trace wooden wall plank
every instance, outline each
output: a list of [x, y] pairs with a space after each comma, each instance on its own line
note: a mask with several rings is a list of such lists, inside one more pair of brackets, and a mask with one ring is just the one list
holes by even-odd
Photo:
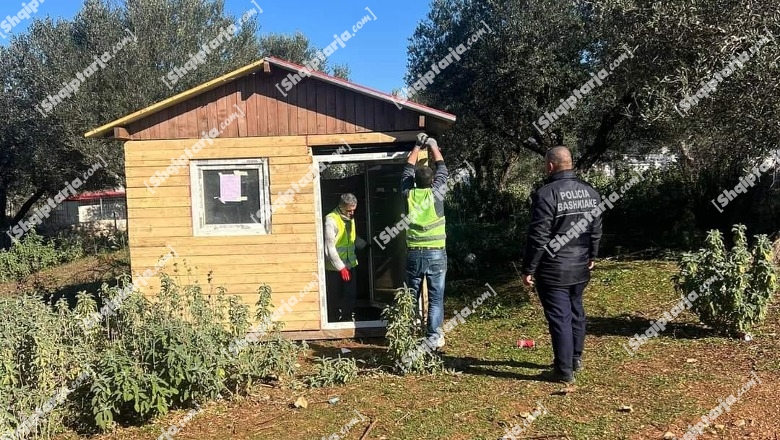
[[317, 114], [317, 83], [310, 79], [304, 81], [306, 88], [306, 110], [307, 128], [306, 133], [309, 134], [316, 133], [318, 121]]
[[255, 85], [257, 89], [258, 97], [257, 105], [258, 117], [258, 136], [269, 136], [268, 122], [269, 98], [267, 95], [267, 86], [266, 75], [258, 74], [255, 79]]
[[206, 245], [218, 243], [224, 246], [239, 245], [266, 244], [287, 244], [316, 243], [316, 236], [307, 236], [284, 234], [272, 234], [270, 235], [248, 236], [195, 237], [191, 236], [187, 237], [152, 237], [148, 236], [140, 237], [131, 237], [130, 242], [133, 248], [140, 247], [158, 247], [163, 248], [169, 245], [176, 247], [180, 245]]
[[[226, 120], [230, 118], [233, 115], [238, 113], [235, 106], [237, 105], [237, 81], [233, 81], [225, 84], [225, 111], [226, 113], [224, 118], [220, 122], [222, 125], [226, 124]], [[220, 136], [227, 138], [238, 138], [239, 136], [237, 120], [234, 120], [226, 125]]]
[[305, 109], [307, 97], [307, 87], [308, 81], [305, 80], [297, 86], [295, 105], [293, 117], [296, 119], [295, 130], [291, 129], [291, 133], [298, 134], [307, 134], [307, 118]]
[[366, 131], [368, 132], [375, 131], [371, 129], [376, 126], [375, 123], [376, 118], [375, 111], [376, 101], [365, 96], [365, 105], [364, 109], [365, 119], [365, 123]]
[[[247, 258], [247, 254], [241, 252], [237, 254], [216, 254], [220, 258], [214, 258], [214, 253], [206, 255], [190, 254], [185, 254], [177, 249], [177, 253], [187, 259], [188, 264], [199, 266], [211, 265], [217, 263], [222, 266], [227, 266], [236, 267], [231, 273], [236, 273], [240, 271], [239, 267], [274, 265], [281, 267], [285, 265], [304, 266], [308, 267], [312, 270], [316, 270], [316, 266], [317, 252], [290, 254], [274, 254], [252, 255], [251, 258]], [[154, 255], [145, 259], [157, 261], [159, 259], [157, 255]], [[138, 262], [143, 265], [144, 258], [137, 258]], [[237, 248], [233, 248], [238, 252]]]
[[274, 87], [275, 79], [275, 75], [271, 76], [267, 77], [263, 84], [268, 97], [267, 105], [268, 109], [268, 116], [267, 125], [268, 131], [265, 135], [272, 136], [279, 136], [278, 113], [278, 101], [279, 91]]
[[317, 118], [316, 127], [316, 133], [327, 133], [327, 84], [320, 82], [315, 82], [316, 86], [316, 120]]
[[356, 133], [356, 119], [355, 108], [356, 94], [349, 92], [345, 94], [345, 128], [343, 133], [351, 134]]
[[292, 95], [293, 90], [297, 88], [295, 85], [286, 96], [279, 94], [276, 95], [277, 114], [276, 121], [278, 131], [277, 134], [283, 136], [290, 135], [290, 108], [288, 101]]
[[254, 73], [246, 77], [245, 92], [247, 93], [245, 105], [246, 109], [247, 137], [254, 137], [259, 136], [258, 122], [259, 118], [258, 108], [259, 96], [256, 83], [258, 74]]
[[195, 137], [199, 139], [203, 138], [204, 134], [209, 132], [211, 128], [209, 125], [208, 116], [208, 106], [213, 98], [213, 91], [209, 91], [203, 94], [201, 99], [199, 101], [199, 105], [196, 111], [198, 122], [198, 126], [197, 133]]
[[374, 123], [373, 127], [377, 128], [381, 131], [386, 131], [386, 122], [384, 110], [385, 109], [384, 105], [380, 102], [375, 100], [373, 100]]
[[129, 221], [141, 220], [144, 219], [169, 218], [175, 218], [191, 217], [191, 207], [156, 207], [143, 210], [135, 210], [131, 212], [128, 212], [128, 217]]
[[[288, 188], [292, 183], [296, 183], [307, 174], [309, 170], [302, 173], [295, 172], [285, 173], [270, 173], [271, 188], [279, 188], [281, 187]], [[165, 188], [188, 187], [190, 183], [190, 175], [172, 175], [165, 180], [164, 185], [154, 189], [155, 193], [148, 191], [149, 194], [154, 194], [159, 191], [161, 195]], [[126, 188], [136, 188], [147, 189], [144, 181], [148, 181], [148, 176], [146, 177], [130, 177], [126, 178]], [[313, 184], [311, 183], [303, 186], [299, 185], [299, 192], [304, 193], [312, 193]]]
[[297, 104], [298, 96], [301, 85], [300, 84], [291, 89], [288, 96], [287, 101], [288, 127], [287, 134], [295, 134], [300, 133], [298, 126], [298, 109]]
[[209, 131], [210, 129], [219, 127], [219, 117], [217, 107], [217, 101], [219, 97], [219, 89], [213, 89], [209, 94], [210, 101], [207, 105], [207, 113]]
[[336, 114], [338, 105], [336, 100], [337, 98], [337, 91], [335, 87], [329, 84], [325, 84], [326, 92], [326, 133], [332, 134], [337, 132], [337, 125]]
[[347, 97], [346, 99], [347, 92], [345, 89], [331, 85], [330, 87], [335, 90], [335, 106], [336, 104], [335, 112], [336, 122], [335, 133], [347, 133], [346, 125], [347, 109]]
[[172, 107], [175, 117], [176, 130], [175, 132], [177, 138], [190, 137], [187, 128], [187, 102], [182, 102]]
[[[235, 111], [239, 113], [239, 119], [234, 122], [236, 126], [238, 134], [236, 135], [239, 137], [245, 137], [249, 136], [248, 131], [247, 119], [248, 115], [248, 103], [250, 88], [249, 82], [251, 77], [247, 75], [246, 77], [240, 78], [236, 80], [237, 89], [236, 94], [236, 105], [237, 107]], [[245, 116], [240, 116], [241, 113]]]
[[[278, 159], [284, 159], [277, 157], [270, 159], [269, 170], [271, 174], [279, 173], [286, 174], [298, 173], [300, 175], [307, 173], [312, 169], [311, 163], [287, 163], [287, 160], [280, 164]], [[125, 170], [125, 174], [126, 178], [148, 178], [161, 169], [165, 162], [159, 162], [159, 165], [153, 166], [147, 166], [149, 162], [143, 162], [141, 166], [128, 166]], [[180, 169], [179, 175], [184, 176], [189, 176], [189, 167], [184, 167]]]
[[365, 96], [360, 94], [355, 94], [355, 117], [356, 131], [357, 133], [369, 131], [366, 127], [366, 102]]
[[157, 112], [149, 117], [150, 121], [149, 128], [145, 130], [147, 133], [146, 139], [155, 139], [160, 138], [160, 130], [159, 125], [161, 120], [162, 112]]
[[345, 140], [350, 144], [363, 144], [382, 143], [405, 142], [414, 141], [420, 129], [412, 131], [404, 131], [376, 133], [372, 132], [366, 133], [346, 134], [324, 135], [311, 135], [307, 136], [307, 144], [311, 147], [323, 146], [342, 145]]
[[240, 93], [238, 89], [239, 85], [239, 81], [234, 81], [227, 84], [226, 88], [230, 93], [230, 98], [228, 101], [228, 114], [227, 118], [230, 119], [231, 117], [236, 118], [227, 126], [223, 135], [224, 137], [235, 138], [246, 137], [245, 133], [242, 137], [240, 130], [240, 122], [245, 120], [243, 115], [246, 115], [245, 110], [241, 110], [239, 104], [241, 101]]
[[127, 199], [127, 206], [128, 210], [148, 208], [160, 206], [162, 204], [172, 207], [180, 206], [191, 206], [191, 201], [190, 197], [170, 197], [163, 199], [158, 197], [152, 198], [139, 198], [131, 197], [131, 190], [134, 190], [146, 193], [145, 189], [128, 188], [127, 191], [128, 196]]
[[[223, 246], [218, 243], [214, 243], [210, 245], [187, 245], [175, 247], [176, 252], [182, 255], [215, 256], [230, 255], [275, 255], [279, 254], [298, 255], [317, 252], [315, 243], [291, 244], [283, 246], [272, 244], [259, 244], [245, 245]], [[133, 250], [135, 256], [146, 258], [158, 258], [164, 250], [153, 247], [135, 247]], [[307, 221], [311, 221], [310, 217]]]
[[197, 110], [198, 106], [197, 99], [192, 99], [185, 102], [186, 104], [185, 125], [186, 129], [186, 133], [192, 137], [192, 134], [197, 132], [199, 126], [197, 116]]
[[[142, 220], [141, 222], [129, 222], [128, 226], [128, 230], [131, 235], [137, 238], [145, 237], [148, 238], [160, 238], [171, 239], [175, 237], [189, 237], [193, 236], [193, 232], [191, 228], [179, 227], [157, 227], [153, 228], [145, 224]], [[271, 235], [295, 234], [308, 234], [315, 235], [315, 230], [314, 223], [304, 224], [277, 224], [272, 221], [272, 230]]]
[[[272, 156], [264, 155], [263, 157], [268, 157], [271, 164], [311, 164], [312, 161], [311, 157], [303, 156]], [[170, 164], [170, 158], [167, 160], [144, 160], [143, 164], [151, 168], [153, 168], [152, 173], [156, 170], [166, 167]], [[257, 156], [259, 147], [254, 148], [256, 158]], [[247, 148], [245, 150], [249, 153], [251, 153], [251, 149]]]

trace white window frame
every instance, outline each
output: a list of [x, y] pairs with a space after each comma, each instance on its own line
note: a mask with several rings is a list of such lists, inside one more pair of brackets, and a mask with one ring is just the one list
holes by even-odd
[[[271, 214], [269, 168], [268, 158], [259, 158], [255, 159], [224, 159], [190, 160], [190, 175], [192, 207], [193, 236], [233, 236], [266, 235], [271, 234]], [[203, 203], [203, 196], [204, 192], [202, 174], [203, 170], [225, 169], [226, 168], [252, 170], [258, 170], [259, 181], [260, 205], [261, 215], [260, 222], [237, 224], [205, 225], [205, 213]]]

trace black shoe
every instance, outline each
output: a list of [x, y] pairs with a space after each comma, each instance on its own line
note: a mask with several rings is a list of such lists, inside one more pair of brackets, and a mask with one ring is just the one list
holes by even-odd
[[573, 359], [573, 370], [575, 373], [581, 371], [583, 368], [582, 361], [580, 358], [577, 358]]
[[566, 376], [564, 375], [556, 369], [552, 369], [554, 370], [547, 371], [540, 374], [540, 377], [544, 380], [551, 382], [559, 382], [569, 384], [575, 383], [575, 379], [573, 375], [571, 376]]

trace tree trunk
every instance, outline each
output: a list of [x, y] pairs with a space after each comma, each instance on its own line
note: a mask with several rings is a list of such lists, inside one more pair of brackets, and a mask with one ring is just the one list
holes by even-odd
[[505, 159], [504, 163], [501, 168], [499, 176], [498, 189], [500, 191], [506, 191], [508, 186], [508, 180], [510, 176], [511, 170], [516, 161], [516, 156], [510, 153], [510, 157]]
[[10, 247], [12, 243], [10, 236], [6, 232], [10, 227], [9, 220], [7, 215], [8, 203], [7, 190], [4, 186], [0, 186], [0, 249], [6, 249]]
[[7, 213], [8, 209], [8, 193], [6, 187], [0, 187], [0, 211], [0, 248], [7, 249], [11, 247], [12, 243], [11, 236], [7, 233], [15, 225], [25, 218], [35, 203], [39, 201], [45, 192], [44, 190], [38, 190], [20, 207], [18, 211], [13, 217], [9, 217]]
[[13, 219], [13, 224], [17, 223], [26, 217], [32, 207], [43, 195], [46, 191], [39, 189], [21, 206], [16, 214]]

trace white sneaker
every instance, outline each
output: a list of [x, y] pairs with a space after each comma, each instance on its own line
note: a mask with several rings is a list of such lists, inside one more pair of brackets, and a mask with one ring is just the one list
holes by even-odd
[[436, 346], [436, 348], [443, 348], [445, 345], [445, 338], [443, 335], [439, 335], [437, 339]]

